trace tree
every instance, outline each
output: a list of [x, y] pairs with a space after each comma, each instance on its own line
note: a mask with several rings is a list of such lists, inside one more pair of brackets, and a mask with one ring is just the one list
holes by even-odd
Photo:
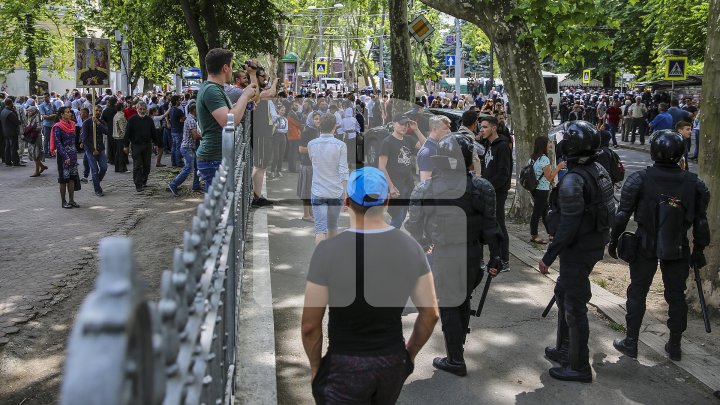
[[214, 0], [180, 0], [182, 14], [195, 44], [198, 50], [200, 66], [204, 77], [206, 77], [205, 56], [210, 49], [220, 47], [228, 48], [236, 52], [240, 52], [256, 55], [260, 53], [266, 53], [273, 54], [277, 52], [277, 45], [278, 31], [275, 23], [284, 18], [278, 8], [271, 2], [256, 0], [247, 0], [240, 2], [218, 2]]
[[410, 36], [408, 28], [408, 12], [406, 0], [388, 0], [388, 8], [390, 28], [390, 43], [393, 86], [393, 98], [413, 102], [415, 98], [415, 91], [413, 71], [411, 49]]
[[29, 79], [29, 85], [28, 94], [35, 94], [37, 87], [37, 80], [40, 66], [47, 66], [48, 72], [64, 76], [64, 69], [69, 66], [71, 62], [72, 45], [70, 32], [60, 28], [70, 26], [70, 17], [74, 12], [73, 3], [60, 5], [59, 1], [27, 0], [5, 0], [0, 6], [0, 41], [3, 45], [0, 49], [0, 71], [11, 72], [20, 64], [28, 69]]
[[[707, 43], [704, 57], [705, 63], [702, 92], [701, 132], [699, 164], [699, 174], [708, 186], [712, 197], [708, 209], [708, 217], [711, 233], [711, 242], [709, 247], [704, 250], [708, 260], [708, 264], [702, 271], [703, 287], [708, 305], [720, 309], [720, 199], [718, 195], [720, 191], [720, 161], [716, 158], [720, 152], [720, 101], [717, 96], [717, 91], [720, 86], [720, 0], [712, 0], [710, 4], [707, 25]], [[697, 303], [697, 294], [693, 291], [691, 297]], [[691, 286], [690, 291], [695, 290]]]

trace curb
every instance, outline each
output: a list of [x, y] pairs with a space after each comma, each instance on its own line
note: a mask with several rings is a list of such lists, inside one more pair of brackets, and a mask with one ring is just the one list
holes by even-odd
[[649, 154], [650, 152], [649, 147], [638, 146], [634, 145], [629, 145], [618, 143], [618, 147], [621, 149], [626, 149], [641, 152], [647, 153]]
[[237, 404], [268, 405], [277, 405], [277, 388], [274, 320], [270, 268], [267, 211], [262, 209], [254, 209], [251, 213], [250, 230], [252, 238], [246, 249], [246, 265], [242, 272], [242, 278], [238, 292], [239, 317], [236, 350], [236, 365], [238, 369], [235, 380], [235, 399]]
[[[679, 362], [672, 362], [678, 367], [684, 370], [712, 390], [720, 386], [720, 359], [709, 354], [701, 345], [683, 338], [682, 342], [683, 352], [683, 360]], [[626, 300], [591, 282], [592, 297], [589, 304], [616, 323], [625, 325], [625, 311]], [[669, 332], [665, 324], [646, 312], [643, 320], [640, 332], [639, 340], [662, 357], [667, 357], [664, 348]], [[539, 272], [538, 263], [543, 253], [511, 234], [510, 241], [511, 246], [510, 253], [526, 265]], [[558, 271], [554, 271], [544, 276], [556, 282], [559, 275]], [[558, 269], [560, 265], [556, 264], [550, 269]]]

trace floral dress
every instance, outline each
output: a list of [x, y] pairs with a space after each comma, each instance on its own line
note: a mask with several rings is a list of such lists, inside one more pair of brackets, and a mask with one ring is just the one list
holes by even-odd
[[[43, 137], [39, 136], [34, 143], [26, 142], [28, 150], [28, 156], [31, 161], [44, 161], [45, 157], [43, 151], [43, 145], [42, 138]], [[41, 124], [40, 114], [36, 113], [35, 115], [29, 118], [28, 125], [33, 125], [40, 134], [42, 130]]]
[[[63, 183], [72, 180], [79, 180], [78, 171], [78, 159], [75, 144], [75, 134], [64, 131], [57, 125], [52, 128], [53, 131], [54, 143], [57, 150], [58, 168], [59, 172], [58, 176], [59, 182]], [[69, 158], [70, 163], [66, 163]]]

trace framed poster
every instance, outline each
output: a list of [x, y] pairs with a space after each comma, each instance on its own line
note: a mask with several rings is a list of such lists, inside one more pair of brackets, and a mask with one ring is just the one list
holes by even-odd
[[75, 58], [76, 80], [76, 87], [81, 88], [110, 88], [109, 62], [110, 40], [102, 38], [75, 38]]

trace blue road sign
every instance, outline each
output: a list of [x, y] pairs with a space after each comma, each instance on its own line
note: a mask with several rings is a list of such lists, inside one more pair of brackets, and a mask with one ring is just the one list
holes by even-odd
[[445, 41], [444, 41], [446, 45], [451, 45], [455, 44], [455, 36], [453, 35], [448, 35], [445, 37]]
[[448, 55], [445, 60], [446, 64], [446, 66], [455, 66], [455, 56], [453, 55]]

